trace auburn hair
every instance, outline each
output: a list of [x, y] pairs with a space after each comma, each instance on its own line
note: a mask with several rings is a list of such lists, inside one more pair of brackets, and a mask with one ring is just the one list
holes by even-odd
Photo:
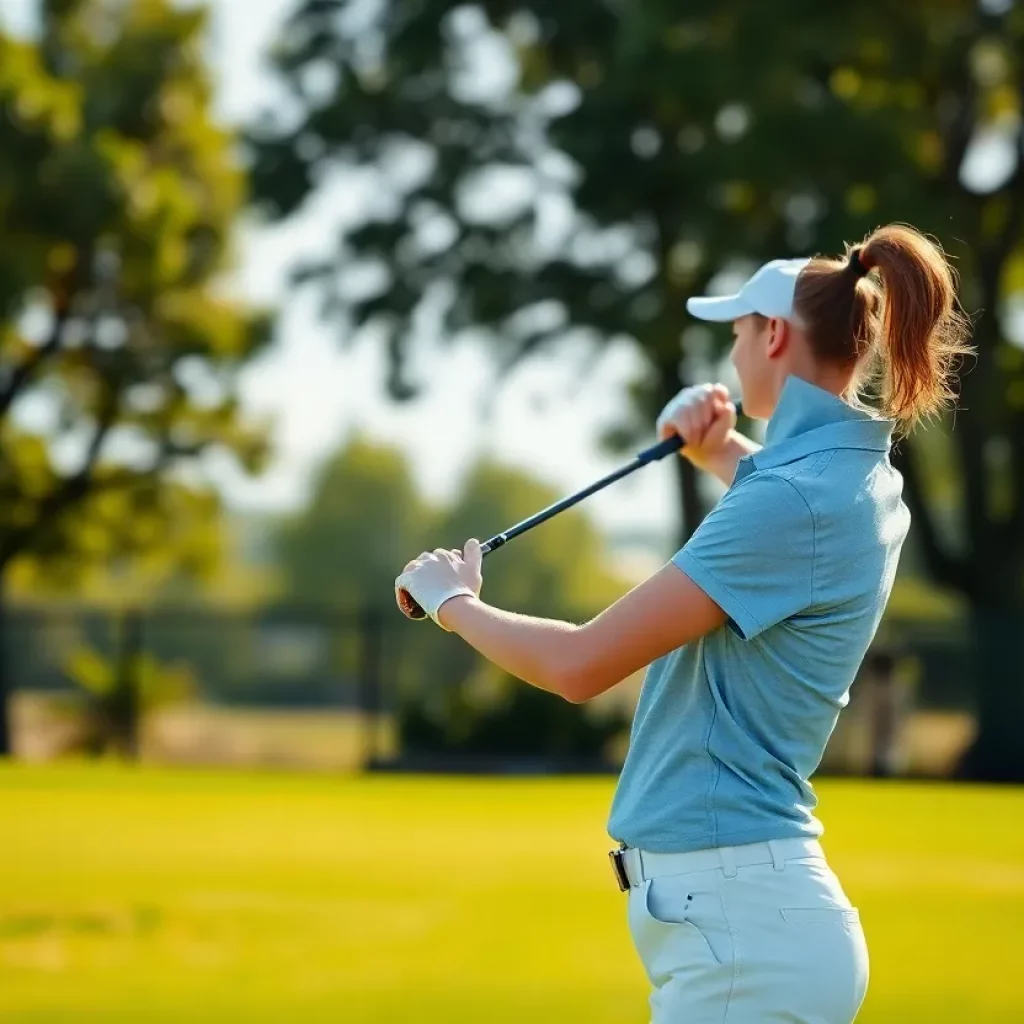
[[970, 322], [957, 307], [957, 276], [941, 246], [912, 227], [894, 224], [877, 229], [856, 246], [847, 245], [844, 260], [815, 257], [801, 272], [795, 289], [794, 310], [816, 358], [853, 371], [850, 392], [856, 401], [872, 385], [882, 413], [896, 420], [903, 431], [943, 410], [955, 400], [954, 383], [959, 358], [974, 351], [969, 342]]

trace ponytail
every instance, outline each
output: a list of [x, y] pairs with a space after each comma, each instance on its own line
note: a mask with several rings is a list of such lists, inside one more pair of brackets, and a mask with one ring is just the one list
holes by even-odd
[[809, 343], [818, 358], [853, 369], [853, 391], [859, 391], [866, 378], [877, 378], [881, 412], [897, 421], [902, 431], [943, 411], [955, 398], [953, 384], [958, 358], [974, 351], [969, 343], [970, 321], [957, 309], [955, 272], [941, 248], [914, 228], [890, 224], [876, 230], [842, 260], [815, 259], [803, 270], [796, 288], [795, 309], [804, 326]]
[[860, 248], [859, 260], [867, 272], [877, 268], [883, 284], [880, 332], [877, 341], [882, 367], [881, 399], [884, 412], [906, 426], [939, 413], [956, 399], [952, 384], [958, 358], [972, 351], [968, 342], [969, 322], [956, 308], [956, 275], [941, 248], [913, 228], [892, 225], [877, 229]]

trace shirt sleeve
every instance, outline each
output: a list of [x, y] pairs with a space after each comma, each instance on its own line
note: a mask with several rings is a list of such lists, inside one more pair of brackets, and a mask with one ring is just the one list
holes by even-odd
[[804, 497], [791, 482], [778, 476], [755, 474], [732, 486], [671, 561], [725, 611], [730, 627], [744, 639], [752, 639], [767, 629], [813, 604], [815, 537], [813, 515]]

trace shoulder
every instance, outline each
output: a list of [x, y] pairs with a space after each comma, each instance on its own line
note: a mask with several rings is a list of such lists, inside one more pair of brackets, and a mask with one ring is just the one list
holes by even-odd
[[739, 555], [756, 553], [761, 560], [788, 556], [798, 550], [813, 549], [816, 515], [802, 488], [786, 475], [772, 470], [754, 472], [734, 482], [699, 525], [685, 546], [697, 554], [727, 550]]
[[754, 638], [769, 627], [808, 606], [813, 599], [816, 541], [813, 514], [800, 489], [786, 476], [772, 471], [757, 471], [736, 481], [672, 561], [724, 611], [735, 632], [744, 639]]
[[790, 465], [782, 469], [756, 470], [738, 481], [727, 491], [716, 510], [731, 515], [740, 513], [755, 517], [759, 523], [782, 520], [813, 520], [814, 515], [810, 496]]

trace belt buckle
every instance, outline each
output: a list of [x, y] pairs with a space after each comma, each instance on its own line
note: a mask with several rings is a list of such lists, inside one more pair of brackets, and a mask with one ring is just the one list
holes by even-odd
[[627, 892], [630, 888], [630, 882], [625, 867], [624, 859], [627, 848], [623, 845], [616, 849], [609, 851], [609, 857], [620, 892]]

